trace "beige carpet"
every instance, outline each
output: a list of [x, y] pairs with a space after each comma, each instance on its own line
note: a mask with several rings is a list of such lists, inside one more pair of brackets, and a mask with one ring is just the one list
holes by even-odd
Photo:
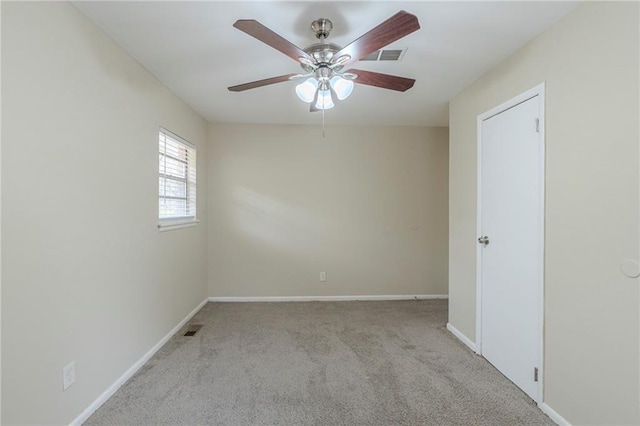
[[183, 337], [184, 330], [176, 335], [133, 377], [87, 421], [87, 425], [200, 424], [233, 425], [554, 425], [537, 407], [533, 401], [483, 359], [475, 355], [446, 330], [447, 300], [423, 301], [262, 303], [209, 303], [192, 319], [191, 324], [204, 324], [194, 337]]

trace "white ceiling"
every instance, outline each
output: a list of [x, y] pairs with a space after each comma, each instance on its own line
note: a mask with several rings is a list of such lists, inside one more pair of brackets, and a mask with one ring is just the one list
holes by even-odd
[[329, 18], [335, 26], [328, 41], [344, 46], [400, 10], [405, 10], [418, 16], [422, 29], [388, 46], [392, 48], [409, 48], [402, 62], [359, 62], [353, 67], [417, 79], [413, 88], [403, 93], [357, 84], [349, 99], [325, 114], [329, 124], [366, 124], [448, 126], [448, 101], [467, 85], [513, 53], [576, 6], [576, 2], [408, 2], [395, 1], [375, 2], [277, 2], [271, 1], [249, 2], [240, 1], [228, 2], [75, 2], [76, 6], [155, 76], [205, 118], [212, 122], [245, 123], [318, 124], [322, 119], [320, 113], [309, 113], [308, 106], [296, 98], [292, 81], [236, 93], [227, 91], [228, 86], [301, 71], [297, 62], [231, 26], [238, 19], [255, 19], [301, 48], [317, 41], [309, 28], [311, 21], [320, 17]]

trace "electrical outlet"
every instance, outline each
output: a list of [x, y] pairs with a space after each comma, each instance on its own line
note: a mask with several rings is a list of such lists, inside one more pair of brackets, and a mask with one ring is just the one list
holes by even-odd
[[75, 362], [71, 362], [71, 363], [64, 367], [63, 370], [63, 391], [67, 390], [69, 387], [75, 383]]
[[323, 272], [320, 272], [320, 281], [322, 282], [326, 282], [327, 278], [326, 276], [326, 272], [325, 271], [321, 271]]

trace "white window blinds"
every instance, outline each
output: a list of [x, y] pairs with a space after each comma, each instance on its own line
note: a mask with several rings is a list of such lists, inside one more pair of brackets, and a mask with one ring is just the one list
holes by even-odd
[[195, 219], [196, 213], [196, 149], [192, 144], [166, 130], [161, 128], [159, 134], [159, 219]]

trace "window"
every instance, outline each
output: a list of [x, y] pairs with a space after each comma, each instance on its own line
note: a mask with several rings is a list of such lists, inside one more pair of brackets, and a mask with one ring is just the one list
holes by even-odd
[[192, 144], [161, 127], [159, 134], [159, 227], [172, 227], [196, 223], [196, 149]]

